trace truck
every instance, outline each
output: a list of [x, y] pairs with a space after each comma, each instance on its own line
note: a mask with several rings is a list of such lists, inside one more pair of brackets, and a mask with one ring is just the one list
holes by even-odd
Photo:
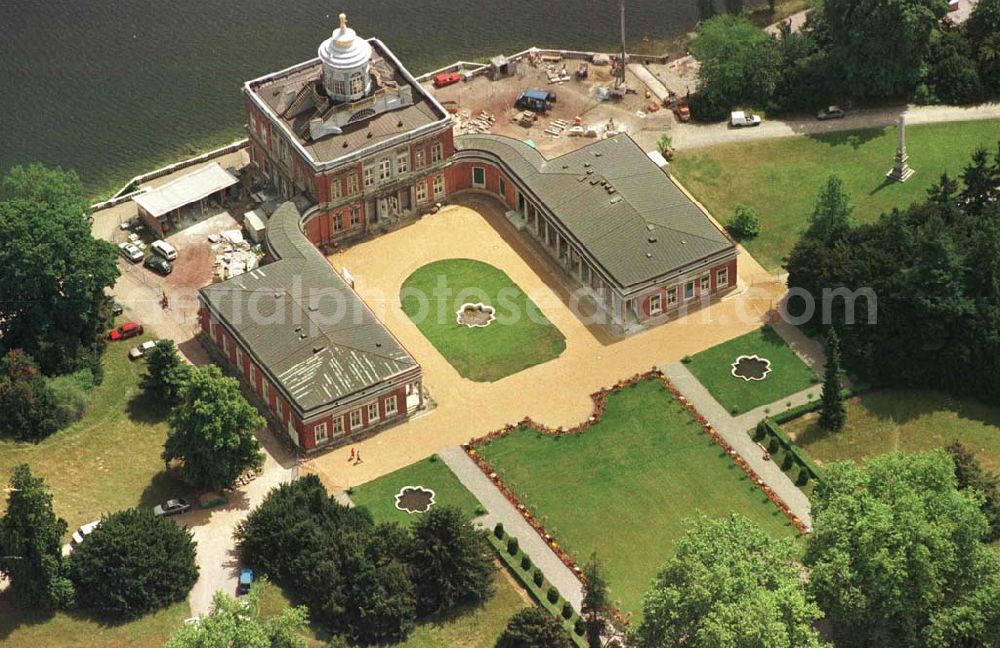
[[556, 100], [554, 93], [536, 89], [528, 89], [521, 93], [515, 100], [515, 107], [522, 110], [530, 110], [537, 113], [549, 112], [552, 103]]
[[733, 111], [731, 114], [730, 125], [735, 128], [755, 126], [760, 125], [761, 121], [760, 117], [744, 111]]

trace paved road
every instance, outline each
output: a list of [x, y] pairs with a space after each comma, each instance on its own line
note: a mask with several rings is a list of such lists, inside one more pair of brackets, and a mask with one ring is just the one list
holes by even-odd
[[542, 572], [549, 583], [553, 584], [564, 598], [579, 612], [583, 594], [582, 584], [569, 568], [562, 562], [515, 508], [459, 446], [452, 446], [439, 453], [442, 459], [462, 483], [480, 502], [488, 511], [487, 515], [477, 519], [478, 523], [491, 530], [500, 521], [509, 535], [519, 538], [519, 546]]
[[[873, 128], [891, 127], [905, 110], [908, 125], [994, 119], [1000, 119], [1000, 103], [989, 103], [970, 107], [942, 106], [897, 106], [854, 110], [843, 119], [820, 122], [812, 116], [786, 120], [766, 120], [758, 127], [739, 129], [733, 129], [724, 124], [676, 124], [669, 132], [675, 148], [681, 151], [729, 143]], [[651, 137], [659, 134], [647, 134]]]

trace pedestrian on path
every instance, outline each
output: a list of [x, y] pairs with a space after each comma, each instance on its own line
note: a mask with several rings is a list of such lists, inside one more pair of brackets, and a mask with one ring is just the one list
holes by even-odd
[[355, 449], [356, 448], [352, 447], [350, 453], [349, 463], [354, 461], [355, 459]]
[[357, 465], [363, 462], [360, 451], [359, 449], [356, 454], [355, 465]]

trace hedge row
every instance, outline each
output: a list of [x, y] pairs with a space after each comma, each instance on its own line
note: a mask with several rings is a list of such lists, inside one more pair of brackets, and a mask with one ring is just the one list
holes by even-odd
[[[568, 603], [564, 601], [556, 588], [547, 584], [538, 567], [532, 567], [529, 559], [519, 548], [512, 554], [507, 550], [512, 543], [517, 548], [517, 539], [508, 535], [503, 529], [501, 524], [487, 536], [502, 561], [536, 602], [556, 618], [561, 621], [578, 648], [588, 648], [582, 630], [582, 623], [578, 613], [569, 606], [572, 613], [569, 617], [565, 614]], [[529, 566], [523, 569], [525, 563]]]
[[[772, 448], [775, 444], [786, 453], [786, 461], [789, 456], [793, 464], [799, 466], [800, 476], [804, 473], [806, 477], [805, 481], [801, 477], [795, 480], [801, 486], [805, 486], [809, 479], [817, 481], [821, 478], [820, 470], [802, 450], [791, 440], [774, 419], [767, 418], [758, 424], [753, 437], [762, 443], [769, 438], [770, 443], [765, 443], [775, 460], [779, 459], [775, 455], [778, 449]], [[790, 470], [792, 465], [781, 465], [782, 470]]]

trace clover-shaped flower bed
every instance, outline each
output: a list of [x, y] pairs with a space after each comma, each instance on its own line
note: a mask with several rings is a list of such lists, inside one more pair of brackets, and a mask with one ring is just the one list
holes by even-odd
[[495, 319], [495, 308], [481, 303], [464, 303], [456, 313], [456, 320], [458, 324], [466, 326], [470, 328], [482, 328], [490, 325]]
[[732, 375], [745, 381], [759, 381], [765, 379], [771, 371], [771, 364], [770, 360], [754, 355], [741, 355], [731, 364], [732, 370]]
[[422, 513], [427, 511], [435, 504], [435, 494], [433, 490], [426, 489], [420, 486], [405, 486], [395, 497], [395, 505], [397, 509], [410, 513]]

